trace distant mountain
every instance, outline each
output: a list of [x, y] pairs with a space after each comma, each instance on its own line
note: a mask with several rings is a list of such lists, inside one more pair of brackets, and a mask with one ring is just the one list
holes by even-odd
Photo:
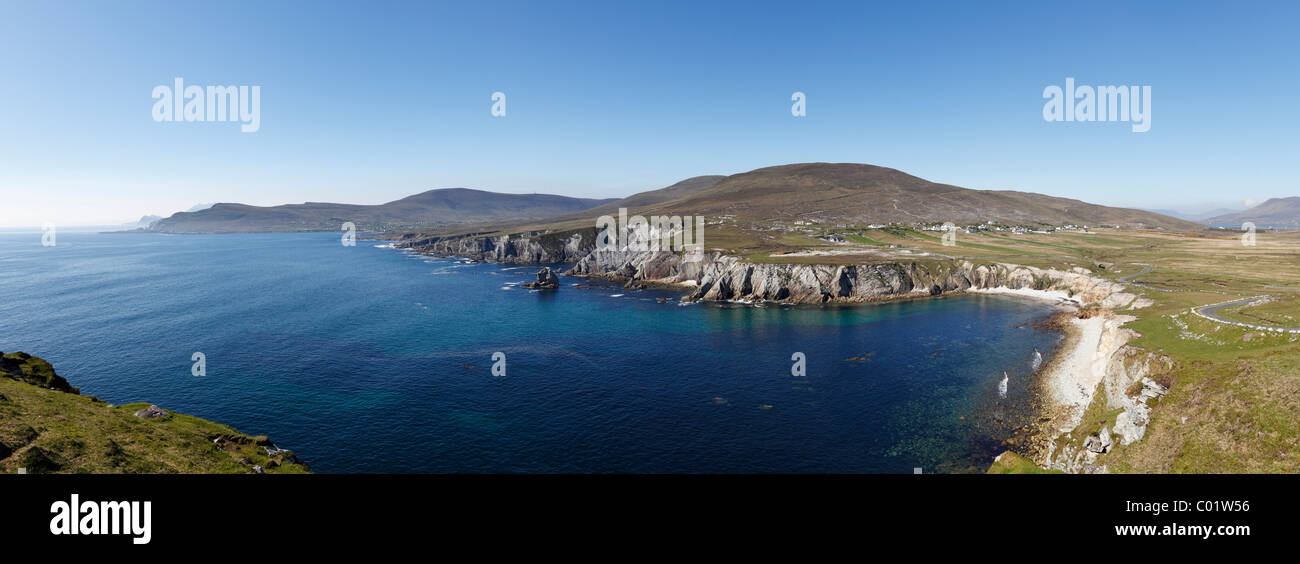
[[201, 203], [195, 205], [188, 209], [183, 211], [188, 212], [195, 212], [207, 209], [212, 207], [215, 203]]
[[180, 212], [154, 223], [148, 230], [169, 233], [216, 233], [339, 230], [343, 223], [352, 222], [360, 229], [384, 230], [420, 226], [442, 226], [469, 223], [545, 218], [591, 208], [613, 200], [575, 198], [557, 195], [537, 194], [507, 194], [460, 188], [431, 190], [380, 205], [361, 205], [311, 202], [267, 207], [230, 203], [219, 203], [195, 212]]
[[162, 216], [154, 215], [146, 215], [141, 217], [138, 221], [125, 223], [120, 225], [121, 228], [129, 230], [136, 229], [144, 229], [149, 227], [154, 222], [162, 219]]
[[1231, 214], [1243, 211], [1239, 208], [1235, 209], [1225, 208], [1218, 208], [1195, 214], [1192, 220], [1202, 223], [1207, 223], [1208, 220], [1216, 216]]
[[411, 237], [418, 235], [451, 236], [472, 232], [518, 232], [591, 228], [600, 215], [616, 215], [619, 207], [628, 208], [628, 214], [704, 216], [709, 219], [725, 216], [752, 222], [803, 220], [835, 224], [907, 224], [953, 222], [960, 225], [991, 221], [1011, 225], [1065, 225], [1110, 226], [1192, 232], [1206, 229], [1203, 225], [1152, 212], [1091, 204], [1081, 201], [1026, 192], [1003, 190], [975, 190], [935, 183], [890, 168], [861, 164], [805, 163], [764, 168], [729, 176], [703, 176], [687, 179], [666, 188], [640, 193], [583, 211], [546, 219], [466, 225], [452, 228], [406, 233]]
[[1215, 216], [1230, 214], [1243, 211], [1239, 209], [1220, 208], [1216, 208], [1211, 210], [1199, 212], [1186, 212], [1174, 210], [1162, 209], [1144, 209], [1147, 211], [1190, 221], [1201, 223], [1206, 223], [1206, 220]]
[[156, 221], [163, 219], [162, 216], [154, 215], [146, 215], [136, 222], [135, 226], [143, 228], [147, 227]]
[[1224, 225], [1239, 225], [1247, 222], [1251, 222], [1261, 226], [1274, 225], [1300, 226], [1300, 197], [1287, 197], [1270, 199], [1252, 208], [1239, 212], [1219, 215], [1206, 219], [1204, 223]]
[[1145, 211], [1185, 220], [1192, 221], [1196, 221], [1197, 219], [1196, 215], [1174, 210], [1162, 209], [1144, 209], [1141, 211]]
[[990, 221], [1007, 224], [1104, 225], [1185, 231], [1201, 230], [1202, 226], [1169, 216], [1139, 210], [1101, 206], [1076, 200], [1011, 190], [976, 190], [931, 182], [890, 168], [861, 164], [808, 163], [769, 167], [730, 176], [709, 187], [677, 199], [647, 206], [655, 211], [694, 215], [716, 216], [725, 215], [758, 220], [810, 220], [825, 223], [918, 223], [951, 221], [960, 224], [979, 223]]
[[[617, 215], [619, 208], [639, 209], [687, 197], [712, 187], [728, 177], [720, 175], [705, 175], [686, 179], [664, 188], [637, 193], [622, 199], [615, 199], [598, 206], [565, 215], [545, 218], [545, 222], [549, 224], [577, 221], [589, 224], [593, 218], [605, 215]], [[523, 222], [511, 222], [517, 226]]]

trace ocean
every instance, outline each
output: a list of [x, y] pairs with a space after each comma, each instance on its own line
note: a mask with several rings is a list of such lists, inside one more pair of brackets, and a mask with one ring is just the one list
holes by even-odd
[[[677, 303], [684, 289], [625, 290], [618, 285], [562, 276], [560, 290], [538, 292], [516, 285], [534, 279], [535, 266], [468, 264], [416, 255], [364, 240], [346, 248], [336, 233], [199, 235], [58, 233], [56, 246], [42, 247], [40, 233], [0, 233], [0, 351], [26, 351], [49, 360], [73, 386], [113, 404], [142, 401], [231, 425], [244, 433], [264, 435], [299, 454], [318, 473], [863, 473], [982, 472], [1029, 413], [1035, 351], [1050, 356], [1061, 336], [1029, 326], [1053, 311], [1048, 305], [1000, 295], [965, 295], [854, 306], [799, 306]], [[204, 353], [206, 374], [192, 375], [195, 352]], [[804, 376], [792, 374], [797, 355], [804, 359]], [[1005, 371], [1006, 398], [998, 392]]]

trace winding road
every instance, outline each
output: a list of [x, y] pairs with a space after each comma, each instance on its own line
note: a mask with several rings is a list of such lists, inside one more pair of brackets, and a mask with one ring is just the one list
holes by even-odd
[[1225, 308], [1247, 305], [1265, 300], [1268, 296], [1257, 296], [1193, 308], [1194, 313], [1204, 318], [1218, 322], [1253, 329], [1277, 332], [1300, 333], [1300, 327], [1288, 327], [1266, 326], [1235, 321], [1226, 319], [1218, 315], [1218, 311]]
[[1165, 292], [1172, 292], [1177, 290], [1156, 287], [1133, 281], [1133, 279], [1149, 272], [1153, 269], [1153, 265], [1138, 263], [1130, 263], [1130, 264], [1145, 267], [1139, 272], [1117, 278], [1118, 282], [1129, 284], [1156, 291]]
[[1197, 313], [1205, 317], [1218, 321], [1228, 323], [1236, 323], [1236, 322], [1220, 317], [1217, 313], [1220, 309], [1239, 306], [1257, 302], [1265, 298], [1262, 296], [1246, 298], [1237, 300], [1204, 306], [1196, 308]]
[[[1203, 318], [1220, 323], [1229, 324], [1252, 329], [1277, 332], [1300, 333], [1300, 327], [1283, 327], [1258, 325], [1230, 320], [1219, 315], [1217, 311], [1227, 308], [1242, 306], [1256, 303], [1266, 300], [1269, 296], [1255, 296], [1192, 308], [1193, 313]], [[1129, 284], [1151, 290], [1166, 292], [1173, 292], [1177, 290], [1155, 287], [1133, 281], [1133, 279], [1149, 272], [1153, 269], [1153, 265], [1138, 263], [1128, 263], [1145, 267], [1139, 272], [1117, 278], [1118, 282]], [[1217, 291], [1206, 290], [1217, 293], [1226, 293]]]

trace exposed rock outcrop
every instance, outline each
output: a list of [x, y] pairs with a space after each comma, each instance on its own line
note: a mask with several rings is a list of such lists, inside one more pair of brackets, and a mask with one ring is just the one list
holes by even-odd
[[24, 352], [18, 352], [7, 354], [0, 352], [0, 376], [6, 376], [13, 379], [46, 388], [74, 394], [79, 394], [79, 389], [71, 386], [66, 379], [56, 374], [51, 364], [40, 358], [32, 356]]
[[169, 413], [155, 405], [150, 405], [147, 407], [139, 410], [134, 413], [134, 416], [146, 419], [157, 419], [167, 417]]
[[529, 283], [525, 283], [521, 285], [523, 287], [541, 289], [554, 289], [559, 287], [559, 280], [554, 271], [550, 267], [546, 267], [536, 272], [537, 281]]
[[1124, 285], [1091, 276], [1085, 268], [1065, 271], [1004, 264], [978, 264], [962, 260], [938, 258], [924, 261], [888, 262], [854, 265], [779, 264], [749, 262], [716, 252], [692, 254], [669, 251], [596, 250], [595, 228], [542, 234], [505, 235], [488, 237], [465, 236], [412, 239], [395, 244], [399, 247], [442, 256], [461, 256], [507, 263], [535, 264], [569, 262], [575, 265], [565, 274], [601, 278], [635, 284], [647, 283], [688, 285], [698, 287], [686, 300], [778, 301], [792, 303], [858, 302], [996, 288], [1056, 291], [1061, 298], [1114, 310], [1135, 305], [1136, 296], [1124, 291]]
[[568, 272], [572, 275], [592, 276], [631, 281], [692, 285], [698, 288], [684, 300], [776, 301], [793, 303], [864, 302], [893, 298], [933, 295], [971, 290], [1022, 289], [1057, 291], [1060, 298], [1107, 308], [1122, 308], [1133, 303], [1137, 296], [1125, 292], [1122, 285], [1080, 273], [1003, 264], [980, 264], [959, 260], [940, 260], [852, 265], [778, 264], [753, 263], [717, 253], [707, 254], [698, 262], [685, 262], [680, 254], [668, 252], [615, 252], [597, 251], [587, 255]]
[[[1066, 439], [1051, 443], [1042, 460], [1043, 466], [1071, 473], [1103, 473], [1107, 466], [1097, 464], [1098, 456], [1110, 452], [1114, 445], [1128, 445], [1144, 437], [1154, 400], [1168, 392], [1170, 383], [1165, 375], [1175, 367], [1172, 358], [1128, 345], [1130, 339], [1137, 336], [1136, 332], [1107, 322], [1095, 348], [1095, 360], [1073, 378], [1081, 395], [1070, 402], [1063, 402], [1066, 409], [1053, 436]], [[1086, 436], [1081, 443], [1075, 437], [1088, 429], [1075, 430], [1083, 410], [1095, 401], [1102, 403], [1107, 411], [1123, 409], [1114, 419], [1113, 425], [1102, 424], [1100, 431]], [[1115, 321], [1128, 321], [1131, 317], [1116, 316]], [[1080, 352], [1087, 352], [1091, 344], [1081, 346]]]
[[441, 256], [460, 256], [506, 263], [529, 264], [568, 263], [577, 262], [595, 249], [596, 235], [595, 228], [563, 232], [491, 236], [461, 236], [418, 238], [405, 239], [396, 243], [395, 247], [410, 249], [423, 253]]
[[1143, 438], [1150, 416], [1151, 404], [1169, 391], [1169, 382], [1160, 382], [1174, 367], [1174, 361], [1168, 356], [1125, 345], [1112, 356], [1106, 370], [1106, 378], [1103, 383], [1106, 396], [1106, 409], [1124, 409], [1116, 418], [1114, 431], [1123, 446]]

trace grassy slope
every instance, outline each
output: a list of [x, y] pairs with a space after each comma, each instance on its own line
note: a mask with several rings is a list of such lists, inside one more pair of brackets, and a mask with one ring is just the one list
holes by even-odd
[[[23, 467], [30, 473], [56, 472], [77, 473], [249, 473], [254, 465], [261, 465], [267, 473], [306, 473], [307, 467], [289, 462], [283, 453], [271, 458], [259, 442], [265, 443], [265, 438], [245, 435], [225, 425], [182, 414], [172, 414], [164, 418], [149, 420], [134, 416], [135, 412], [149, 405], [144, 403], [111, 406], [93, 397], [49, 389], [0, 374], [0, 471], [14, 473]], [[49, 367], [43, 360], [24, 360], [25, 365]]]
[[[1140, 263], [1155, 265], [1152, 271], [1135, 279], [1149, 287], [1129, 287], [1156, 302], [1151, 307], [1129, 312], [1140, 319], [1128, 325], [1142, 335], [1129, 344], [1169, 355], [1177, 364], [1167, 376], [1173, 383], [1170, 393], [1155, 402], [1147, 436], [1132, 445], [1116, 447], [1097, 461], [1117, 472], [1193, 472], [1197, 473], [1300, 472], [1300, 381], [1300, 335], [1258, 331], [1217, 323], [1189, 314], [1191, 307], [1262, 294], [1274, 297], [1270, 303], [1224, 310], [1224, 316], [1263, 325], [1299, 325], [1293, 320], [1300, 315], [1300, 294], [1285, 287], [1300, 287], [1300, 233], [1260, 233], [1255, 247], [1244, 247], [1236, 234], [1202, 237], [1117, 231], [1104, 234], [1103, 245], [1082, 245], [1092, 259], [1117, 263], [1102, 276], [1116, 277], [1141, 271]], [[1078, 439], [1114, 422], [1117, 411], [1107, 411], [1099, 402], [1090, 407], [1076, 433]]]

